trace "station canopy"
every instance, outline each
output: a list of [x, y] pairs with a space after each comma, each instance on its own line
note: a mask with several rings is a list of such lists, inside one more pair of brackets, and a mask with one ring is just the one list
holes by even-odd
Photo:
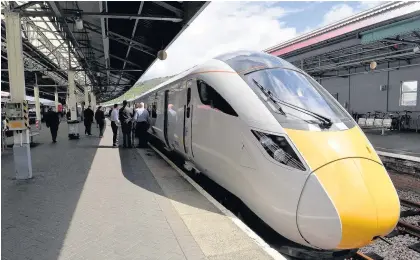
[[371, 65], [384, 70], [394, 69], [403, 66], [415, 66], [414, 60], [420, 58], [420, 1], [391, 1], [342, 20], [297, 37], [291, 40], [265, 50], [269, 53], [283, 58], [300, 68], [315, 78], [344, 77], [351, 73], [360, 72], [369, 73]]
[[1, 83], [3, 91], [9, 91], [7, 52], [7, 39], [4, 15], [5, 11], [19, 12], [21, 16], [23, 49], [25, 73], [25, 83], [28, 95], [33, 95], [33, 87], [36, 83], [40, 88], [40, 96], [46, 98], [53, 98], [55, 89], [58, 90], [60, 102], [65, 102], [68, 84], [67, 72], [70, 68], [75, 71], [76, 91], [79, 101], [83, 100], [84, 86], [96, 94], [98, 103], [110, 100], [121, 95], [132, 87], [157, 58], [158, 52], [167, 48], [206, 6], [209, 2], [155, 1], [42, 1], [2, 1], [2, 8]]

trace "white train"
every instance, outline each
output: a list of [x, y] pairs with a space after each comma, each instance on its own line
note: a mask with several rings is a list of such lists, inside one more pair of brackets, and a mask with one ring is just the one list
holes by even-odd
[[267, 224], [282, 236], [302, 245], [317, 249], [336, 250], [359, 248], [369, 243], [378, 236], [385, 235], [392, 231], [399, 219], [400, 205], [396, 191], [381, 161], [370, 143], [352, 118], [326, 90], [307, 74], [282, 59], [264, 53], [243, 51], [222, 55], [193, 68], [163, 83], [139, 97], [135, 102], [144, 102], [150, 110], [151, 124], [149, 132], [160, 140], [170, 149], [182, 155], [188, 165], [203, 173], [240, 199]]

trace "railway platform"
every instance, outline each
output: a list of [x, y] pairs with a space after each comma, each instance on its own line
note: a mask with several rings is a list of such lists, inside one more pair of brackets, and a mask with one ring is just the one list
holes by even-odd
[[420, 177], [420, 134], [413, 132], [390, 132], [386, 135], [382, 135], [373, 133], [365, 132], [366, 135], [378, 153], [383, 163], [388, 169], [410, 174], [414, 175], [416, 177]]
[[68, 140], [66, 123], [61, 123], [56, 144], [52, 144], [48, 128], [43, 127], [38, 140], [39, 144], [32, 148], [33, 179], [21, 181], [14, 180], [13, 152], [7, 150], [2, 153], [2, 259], [160, 259], [241, 259], [272, 259], [269, 253], [257, 243], [255, 239], [237, 225], [181, 176], [167, 163], [151, 150], [112, 148], [112, 130], [108, 124], [103, 139], [98, 138], [98, 130], [94, 124], [92, 128], [94, 136], [87, 137], [83, 136], [78, 140]]
[[383, 152], [418, 157], [420, 158], [420, 133], [410, 132], [405, 133], [403, 132], [389, 132], [388, 131], [386, 135], [382, 135], [375, 133], [364, 132], [376, 150]]

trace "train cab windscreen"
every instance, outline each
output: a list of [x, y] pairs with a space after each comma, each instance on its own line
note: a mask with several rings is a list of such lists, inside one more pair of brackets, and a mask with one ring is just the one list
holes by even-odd
[[281, 123], [287, 125], [292, 128], [301, 128], [303, 124], [317, 124], [330, 125], [334, 123], [343, 123], [349, 128], [354, 126], [353, 121], [343, 109], [334, 100], [322, 86], [312, 78], [298, 71], [284, 68], [276, 68], [272, 69], [257, 70], [244, 75], [244, 77], [248, 84], [256, 91], [264, 90], [271, 97], [271, 101], [277, 105], [270, 108], [282, 112], [275, 115]]

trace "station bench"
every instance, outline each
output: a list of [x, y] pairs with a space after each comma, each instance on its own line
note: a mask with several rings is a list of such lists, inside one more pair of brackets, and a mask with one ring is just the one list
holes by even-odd
[[[1, 137], [1, 151], [3, 152], [6, 148], [8, 145], [7, 146], [6, 131], [4, 130], [2, 130]], [[39, 131], [35, 132], [31, 131], [29, 135], [30, 140], [30, 144], [33, 144], [34, 138], [36, 136], [40, 135]]]
[[41, 134], [38, 132], [33, 132], [31, 131], [29, 135], [30, 139], [30, 144], [34, 143], [33, 142], [34, 135], [35, 136], [37, 136]]
[[358, 124], [362, 129], [377, 130], [381, 130], [381, 134], [384, 135], [386, 130], [389, 130], [391, 127], [392, 123], [392, 119], [390, 118], [385, 119], [379, 118], [359, 118], [358, 120]]

